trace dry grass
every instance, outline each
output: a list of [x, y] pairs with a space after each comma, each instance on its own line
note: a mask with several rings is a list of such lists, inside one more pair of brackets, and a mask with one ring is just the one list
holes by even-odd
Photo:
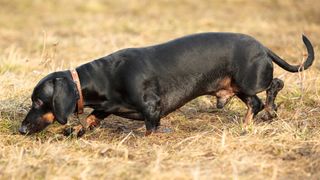
[[[95, 0], [57, 1], [23, 0], [1, 0], [0, 6], [0, 179], [7, 179], [320, 179], [320, 129], [319, 66], [320, 20], [319, 1], [313, 0], [297, 1], [293, 0], [251, 1], [238, 0], [196, 1], [192, 0], [158, 1], [136, 0], [101, 1]], [[70, 68], [125, 47], [142, 46], [161, 42], [188, 34], [206, 31], [227, 31], [251, 34], [267, 46], [292, 63], [300, 63], [305, 51], [300, 35], [304, 32], [315, 45], [316, 61], [311, 69], [301, 74], [291, 74], [277, 67], [274, 74], [285, 81], [285, 89], [281, 91], [277, 100], [279, 104], [279, 117], [270, 122], [258, 122], [252, 125], [247, 135], [241, 135], [240, 121], [245, 111], [244, 105], [235, 99], [223, 110], [215, 110], [215, 100], [211, 97], [200, 97], [163, 119], [161, 124], [174, 130], [170, 133], [143, 137], [144, 127], [142, 122], [130, 121], [113, 116], [104, 121], [103, 126], [79, 139], [63, 137], [60, 132], [62, 127], [56, 124], [39, 134], [25, 137], [18, 134], [17, 129], [27, 111], [30, 104], [29, 96], [36, 82], [49, 72]], [[73, 117], [69, 123], [76, 123]]]

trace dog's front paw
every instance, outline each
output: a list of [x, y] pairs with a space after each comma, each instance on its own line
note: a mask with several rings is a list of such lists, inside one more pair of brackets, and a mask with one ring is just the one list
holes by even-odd
[[171, 128], [159, 126], [158, 128], [154, 130], [149, 130], [148, 132], [148, 129], [145, 133], [145, 136], [148, 136], [152, 134], [163, 134], [172, 133], [173, 131]]
[[65, 129], [64, 130], [63, 134], [66, 136], [77, 137], [77, 138], [82, 137], [85, 133], [85, 128], [81, 125], [77, 125], [79, 126], [69, 127]]

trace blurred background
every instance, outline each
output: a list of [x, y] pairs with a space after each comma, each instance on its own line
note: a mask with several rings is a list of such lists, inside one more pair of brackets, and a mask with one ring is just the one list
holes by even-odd
[[[318, 179], [320, 170], [320, 146], [319, 142], [320, 106], [319, 54], [320, 34], [320, 0], [143, 0], [0, 0], [0, 163], [0, 179], [48, 179], [59, 178], [87, 179], [93, 177], [104, 179], [207, 179], [303, 179]], [[112, 116], [98, 129], [79, 140], [64, 138], [54, 125], [42, 133], [29, 137], [19, 136], [17, 130], [31, 103], [30, 96], [34, 87], [38, 81], [50, 72], [75, 67], [123, 48], [147, 46], [164, 42], [186, 35], [201, 32], [237, 32], [251, 35], [291, 64], [297, 64], [302, 61], [306, 51], [300, 35], [305, 34], [313, 44], [315, 51], [315, 63], [309, 70], [294, 74], [283, 70], [275, 65], [275, 76], [284, 80], [285, 88], [279, 93], [277, 101], [280, 105], [279, 118], [270, 123], [261, 122], [253, 125], [246, 136], [242, 136], [241, 121], [246, 107], [235, 98], [222, 112], [215, 109], [215, 99], [211, 97], [201, 97], [162, 119], [162, 123], [173, 129], [174, 133], [144, 138], [144, 123], [132, 122]]]
[[[4, 66], [14, 71], [19, 71], [27, 65], [33, 66], [32, 69], [43, 68], [36, 65], [43, 65], [54, 69], [59, 68], [79, 65], [83, 62], [105, 55], [122, 48], [151, 45], [189, 34], [208, 31], [213, 32], [236, 32], [245, 33], [253, 36], [265, 45], [292, 62], [299, 61], [304, 47], [300, 37], [303, 32], [311, 39], [316, 48], [319, 43], [320, 21], [320, 2], [316, 0], [272, 0], [268, 1], [262, 0], [253, 1], [237, 0], [203, 0], [199, 1], [189, 0], [160, 0], [156, 1], [140, 0], [119, 0], [115, 1], [91, 0], [76, 0], [72, 1], [56, 0], [49, 1], [37, 0], [0, 0], [0, 42], [1, 72], [5, 71]], [[21, 62], [24, 67], [18, 67]], [[19, 57], [11, 57], [14, 55]]]

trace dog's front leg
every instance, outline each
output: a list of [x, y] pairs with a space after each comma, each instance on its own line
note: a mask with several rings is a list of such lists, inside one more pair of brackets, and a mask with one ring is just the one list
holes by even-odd
[[156, 131], [157, 129], [160, 125], [160, 109], [157, 102], [152, 100], [146, 104], [147, 106], [144, 111], [145, 121], [146, 131], [145, 135], [147, 136]]
[[138, 98], [134, 98], [138, 100], [135, 104], [140, 110], [140, 112], [143, 116], [145, 122], [146, 130], [145, 135], [147, 136], [156, 131], [159, 126], [160, 126], [161, 106], [161, 102], [160, 91], [159, 82], [155, 79], [147, 79], [149, 80], [144, 80], [140, 85], [136, 84], [136, 87], [132, 88], [137, 90], [135, 91], [131, 91], [135, 93], [131, 96], [133, 97], [140, 97]]
[[73, 135], [77, 137], [80, 137], [84, 135], [87, 130], [91, 130], [95, 128], [100, 125], [100, 121], [101, 121], [105, 118], [111, 114], [103, 111], [94, 110], [93, 112], [84, 119], [80, 119], [80, 125], [75, 126], [70, 128], [65, 129], [64, 134], [67, 136]]

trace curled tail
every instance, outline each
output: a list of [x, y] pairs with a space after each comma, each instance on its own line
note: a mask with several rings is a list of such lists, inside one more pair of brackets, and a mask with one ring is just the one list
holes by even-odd
[[314, 50], [312, 45], [308, 38], [306, 36], [302, 35], [302, 38], [305, 45], [307, 49], [308, 55], [307, 59], [305, 61], [302, 65], [292, 65], [288, 64], [285, 60], [282, 59], [277, 55], [273, 52], [271, 50], [267, 49], [267, 52], [269, 56], [273, 61], [274, 62], [282, 68], [290, 72], [297, 72], [308, 69], [312, 64], [314, 60]]

